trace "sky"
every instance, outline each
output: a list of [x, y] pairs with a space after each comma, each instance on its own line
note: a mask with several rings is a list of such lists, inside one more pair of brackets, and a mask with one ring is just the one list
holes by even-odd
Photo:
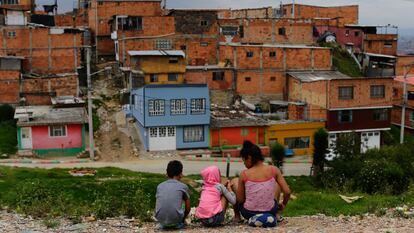
[[[381, 25], [385, 25], [389, 24], [399, 26], [401, 34], [409, 34], [414, 36], [414, 0], [297, 0], [294, 2], [301, 4], [319, 5], [324, 6], [347, 5], [359, 4], [360, 18], [360, 24]], [[277, 6], [280, 4], [280, 0], [167, 0], [167, 8], [231, 8], [235, 9], [242, 8], [252, 8], [268, 6]], [[77, 0], [58, 0], [59, 10], [60, 12], [71, 11]], [[36, 0], [37, 5], [48, 4], [53, 4], [54, 0]], [[283, 0], [282, 3], [292, 3], [293, 0]]]

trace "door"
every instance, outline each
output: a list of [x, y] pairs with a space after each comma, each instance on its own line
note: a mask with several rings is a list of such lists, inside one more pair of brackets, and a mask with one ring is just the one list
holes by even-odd
[[31, 128], [29, 127], [25, 127], [21, 128], [21, 145], [22, 149], [32, 149], [32, 137]]
[[369, 149], [378, 148], [380, 148], [380, 132], [376, 131], [374, 132], [365, 132], [361, 133], [361, 152], [364, 153]]
[[149, 150], [152, 151], [175, 150], [176, 150], [176, 128], [174, 127], [153, 127], [149, 128]]

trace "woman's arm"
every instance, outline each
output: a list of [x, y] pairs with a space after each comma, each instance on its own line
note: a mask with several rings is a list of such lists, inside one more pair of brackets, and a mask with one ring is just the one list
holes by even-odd
[[278, 184], [280, 187], [283, 194], [283, 201], [281, 204], [281, 210], [283, 210], [287, 204], [290, 198], [291, 191], [289, 187], [280, 170], [276, 167], [275, 168], [275, 179]]
[[238, 180], [238, 186], [236, 192], [236, 197], [238, 198], [236, 198], [238, 203], [244, 203], [245, 201], [245, 186], [243, 180], [242, 172]]

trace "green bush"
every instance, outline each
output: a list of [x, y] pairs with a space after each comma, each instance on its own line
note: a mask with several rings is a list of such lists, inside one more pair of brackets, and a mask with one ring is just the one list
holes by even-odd
[[14, 119], [14, 108], [11, 106], [6, 104], [4, 105], [0, 105], [0, 122], [9, 121]]
[[17, 131], [16, 126], [14, 121], [3, 121], [5, 122], [0, 122], [0, 155], [5, 154], [15, 154], [17, 150]]
[[276, 142], [277, 143], [272, 144], [271, 149], [271, 155], [273, 164], [278, 167], [281, 168], [283, 167], [283, 165], [285, 154], [285, 150], [284, 146]]
[[326, 158], [325, 158], [328, 151], [328, 134], [326, 130], [322, 128], [317, 130], [314, 134], [314, 146], [313, 161], [314, 175], [318, 177], [319, 177], [320, 174], [324, 172], [325, 162], [326, 162]]

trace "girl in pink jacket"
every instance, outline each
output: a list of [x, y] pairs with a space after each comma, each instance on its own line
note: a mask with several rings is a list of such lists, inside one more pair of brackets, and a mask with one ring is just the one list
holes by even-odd
[[223, 224], [228, 202], [235, 205], [236, 201], [236, 195], [232, 190], [229, 182], [226, 183], [227, 189], [221, 182], [221, 177], [219, 168], [216, 166], [210, 166], [201, 171], [201, 175], [204, 182], [200, 198], [199, 206], [197, 207], [195, 215], [201, 221], [204, 226], [209, 227], [213, 227], [218, 226]]

